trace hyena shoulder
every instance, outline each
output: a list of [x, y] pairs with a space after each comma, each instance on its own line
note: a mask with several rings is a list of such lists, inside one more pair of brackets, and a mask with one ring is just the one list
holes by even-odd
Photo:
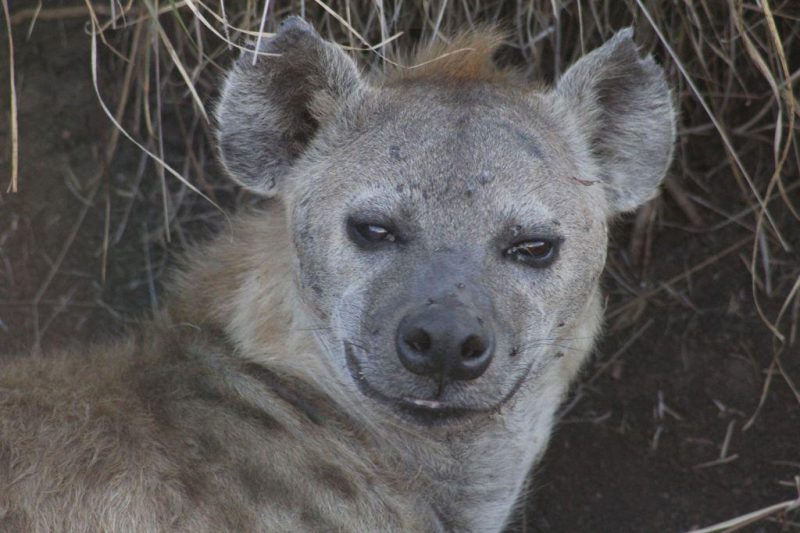
[[176, 325], [162, 314], [160, 324], [150, 324], [130, 342], [96, 349], [93, 353], [74, 353], [6, 363], [0, 379], [0, 531], [25, 523], [24, 531], [189, 531], [410, 530], [430, 528], [389, 473], [381, 454], [375, 454], [365, 422], [345, 415], [331, 398], [312, 384], [257, 363], [230, 357], [235, 351], [220, 332]]

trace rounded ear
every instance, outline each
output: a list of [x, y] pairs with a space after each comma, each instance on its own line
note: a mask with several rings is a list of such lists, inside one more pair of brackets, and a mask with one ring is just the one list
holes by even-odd
[[655, 195], [671, 160], [676, 131], [676, 118], [671, 94], [662, 68], [649, 56], [641, 58], [632, 37], [632, 28], [626, 28], [616, 33], [612, 39], [579, 60], [567, 70], [556, 86], [555, 92], [575, 115], [579, 129], [583, 131], [601, 172], [609, 203], [615, 213], [632, 210]]
[[216, 111], [216, 133], [220, 159], [226, 171], [234, 180], [257, 193], [271, 197], [280, 189], [282, 180], [296, 161], [308, 149], [319, 129], [332, 119], [348, 98], [357, 92], [362, 82], [355, 64], [337, 45], [322, 39], [310, 25], [299, 17], [291, 17], [284, 21], [276, 35], [262, 42], [259, 51], [270, 55], [259, 55], [254, 63], [254, 54], [245, 52], [228, 73]]

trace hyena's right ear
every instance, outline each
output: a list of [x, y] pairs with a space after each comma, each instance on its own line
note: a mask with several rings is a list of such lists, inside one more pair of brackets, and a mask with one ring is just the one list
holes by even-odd
[[222, 163], [232, 178], [249, 189], [266, 196], [274, 196], [282, 187], [282, 178], [307, 148], [320, 128], [335, 116], [342, 105], [357, 94], [363, 85], [355, 64], [337, 45], [322, 39], [310, 25], [299, 17], [289, 17], [281, 26], [276, 35], [261, 44], [260, 51], [278, 55], [260, 56], [253, 66], [253, 53], [244, 53], [231, 70], [226, 80], [216, 112], [217, 139]]

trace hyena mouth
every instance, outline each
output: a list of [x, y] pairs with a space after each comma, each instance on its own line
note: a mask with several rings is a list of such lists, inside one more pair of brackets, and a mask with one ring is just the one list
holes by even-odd
[[344, 340], [344, 347], [348, 370], [361, 393], [370, 398], [389, 407], [404, 418], [421, 425], [430, 426], [438, 426], [450, 423], [464, 421], [495, 414], [518, 392], [531, 370], [533, 363], [529, 365], [509, 392], [498, 402], [492, 406], [476, 408], [452, 406], [440, 401], [415, 398], [399, 398], [391, 397], [373, 388], [364, 376], [360, 363], [354, 352], [356, 345]]

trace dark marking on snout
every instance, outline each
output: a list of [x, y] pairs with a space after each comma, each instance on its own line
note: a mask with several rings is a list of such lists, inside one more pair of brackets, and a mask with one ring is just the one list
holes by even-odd
[[560, 351], [555, 353], [555, 358], [559, 359], [563, 357], [564, 355], [564, 353]]
[[400, 398], [395, 398], [386, 395], [373, 388], [364, 378], [360, 363], [355, 355], [352, 344], [345, 341], [345, 353], [349, 372], [360, 391], [366, 396], [392, 406], [394, 408], [416, 423], [426, 426], [439, 426], [447, 424], [452, 421], [475, 416], [481, 416], [488, 413], [495, 413], [515, 395], [526, 381], [536, 360], [530, 361], [524, 371], [508, 393], [493, 406], [486, 408], [469, 408], [451, 407], [432, 409], [417, 405]]
[[398, 357], [405, 368], [416, 375], [437, 377], [440, 383], [444, 380], [473, 380], [481, 376], [489, 366], [494, 353], [494, 331], [486, 325], [481, 317], [475, 314], [476, 310], [458, 302], [453, 293], [443, 300], [448, 303], [430, 304], [413, 309], [403, 317], [398, 327], [395, 341]]
[[314, 476], [317, 481], [332, 492], [339, 495], [343, 498], [351, 501], [355, 499], [357, 495], [357, 489], [355, 484], [346, 474], [341, 468], [329, 463], [322, 463], [313, 469]]

